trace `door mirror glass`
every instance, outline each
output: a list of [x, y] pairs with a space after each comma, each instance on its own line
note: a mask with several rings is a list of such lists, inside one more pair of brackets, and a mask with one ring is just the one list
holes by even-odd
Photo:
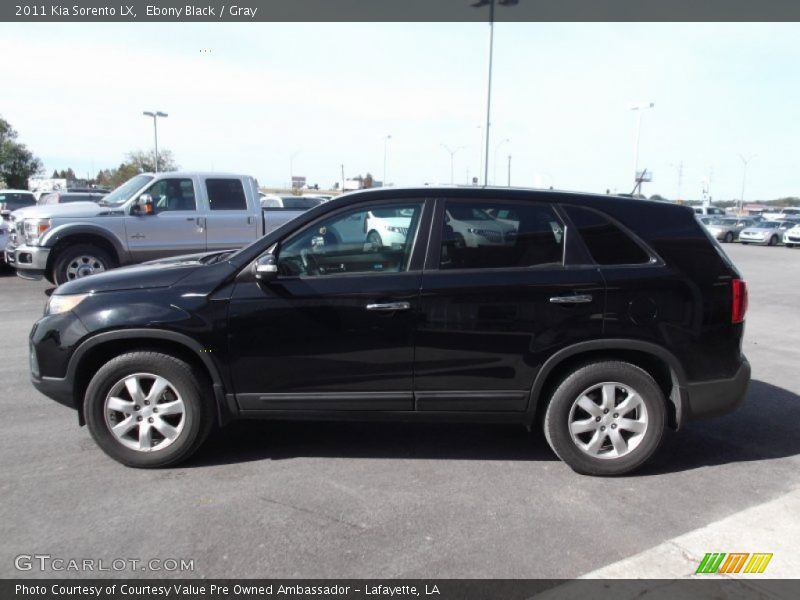
[[149, 194], [141, 194], [138, 198], [133, 208], [135, 214], [144, 215], [150, 215], [154, 214], [154, 206], [152, 196]]
[[256, 280], [263, 282], [267, 282], [275, 280], [278, 275], [278, 270], [276, 257], [272, 253], [261, 256], [257, 259], [254, 266], [254, 272]]

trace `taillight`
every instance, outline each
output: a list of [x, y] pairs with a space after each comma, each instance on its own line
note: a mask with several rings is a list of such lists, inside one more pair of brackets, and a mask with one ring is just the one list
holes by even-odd
[[731, 320], [732, 323], [741, 323], [744, 321], [746, 312], [748, 307], [748, 294], [747, 285], [744, 280], [734, 279], [732, 282], [732, 297]]

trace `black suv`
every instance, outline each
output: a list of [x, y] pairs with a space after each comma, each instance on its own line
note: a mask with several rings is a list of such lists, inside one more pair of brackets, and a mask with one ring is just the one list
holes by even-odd
[[598, 475], [624, 474], [640, 466], [655, 452], [666, 426], [676, 429], [691, 419], [725, 413], [741, 404], [749, 381], [750, 367], [741, 350], [748, 290], [736, 269], [687, 207], [628, 198], [504, 188], [423, 188], [368, 191], [346, 195], [311, 210], [244, 249], [169, 259], [107, 272], [61, 285], [29, 336], [32, 382], [44, 394], [77, 410], [100, 447], [118, 462], [137, 467], [165, 467], [187, 458], [205, 439], [213, 425], [240, 418], [297, 419], [424, 419], [505, 422], [541, 427], [555, 453], [577, 472]]

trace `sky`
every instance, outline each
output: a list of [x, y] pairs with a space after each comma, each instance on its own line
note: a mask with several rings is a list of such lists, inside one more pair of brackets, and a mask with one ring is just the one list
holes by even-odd
[[[489, 26], [485, 23], [5, 24], [0, 24], [0, 114], [18, 130], [21, 141], [43, 160], [46, 170], [73, 168], [79, 176], [119, 165], [128, 151], [153, 149], [153, 121], [141, 115], [144, 110], [162, 110], [170, 116], [159, 121], [159, 147], [171, 149], [182, 169], [226, 171], [255, 175], [263, 186], [287, 186], [292, 173], [326, 188], [341, 179], [342, 164], [347, 178], [369, 172], [378, 180], [385, 179], [395, 185], [450, 183], [452, 148], [454, 181], [462, 184], [480, 174], [485, 124]], [[740, 198], [747, 157], [745, 200], [800, 196], [800, 24], [499, 23], [495, 25], [494, 70], [488, 182], [506, 186], [511, 155], [511, 185], [598, 192], [631, 192], [634, 182], [636, 104], [654, 102], [642, 115], [638, 165], [654, 174], [644, 193], [697, 200], [707, 179], [714, 200]]]

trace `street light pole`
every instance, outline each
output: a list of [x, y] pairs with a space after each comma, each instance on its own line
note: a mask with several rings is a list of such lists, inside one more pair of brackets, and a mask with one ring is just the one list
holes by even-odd
[[454, 149], [452, 149], [448, 146], [444, 144], [440, 144], [450, 155], [450, 176], [451, 174], [450, 181], [451, 185], [454, 184], [454, 157], [457, 152], [464, 148], [463, 146], [458, 147]]
[[493, 179], [492, 184], [495, 185], [497, 184], [497, 155], [500, 148], [506, 143], [510, 143], [510, 138], [505, 138], [498, 143], [495, 149], [494, 156]]
[[642, 112], [646, 109], [655, 107], [653, 102], [649, 102], [633, 106], [631, 110], [636, 112], [636, 128], [634, 148], [634, 179], [641, 194], [641, 190], [638, 172], [640, 136], [641, 126]]
[[490, 28], [489, 35], [489, 53], [488, 70], [487, 93], [487, 103], [485, 128], [485, 139], [484, 174], [484, 186], [488, 181], [488, 166], [490, 142], [491, 107], [492, 85], [493, 57], [493, 47], [495, 12], [495, 7], [498, 3], [502, 6], [510, 7], [518, 4], [518, 0], [477, 0], [471, 6], [475, 8], [480, 8], [488, 5], [490, 10], [489, 21]]
[[741, 215], [743, 209], [745, 190], [746, 179], [747, 169], [748, 164], [752, 159], [756, 158], [756, 155], [753, 155], [746, 158], [741, 154], [739, 154], [739, 158], [740, 158], [743, 164], [743, 172], [741, 193], [739, 207], [739, 214]]
[[511, 187], [511, 163], [512, 157], [509, 153], [508, 158], [508, 172], [507, 183], [507, 187]]
[[160, 117], [164, 118], [169, 116], [168, 114], [160, 111], [144, 111], [142, 115], [154, 118], [153, 119], [154, 131], [154, 169], [157, 174], [158, 170], [158, 146], [157, 123], [157, 118]]
[[299, 153], [302, 151], [298, 149], [291, 155], [290, 160], [290, 189], [294, 189], [294, 176], [293, 174], [294, 170], [293, 166], [294, 164], [294, 160]]
[[388, 134], [384, 139], [384, 154], [383, 175], [383, 179], [382, 186], [386, 187], [387, 183], [387, 161], [388, 143], [391, 138], [392, 140], [392, 135]]

